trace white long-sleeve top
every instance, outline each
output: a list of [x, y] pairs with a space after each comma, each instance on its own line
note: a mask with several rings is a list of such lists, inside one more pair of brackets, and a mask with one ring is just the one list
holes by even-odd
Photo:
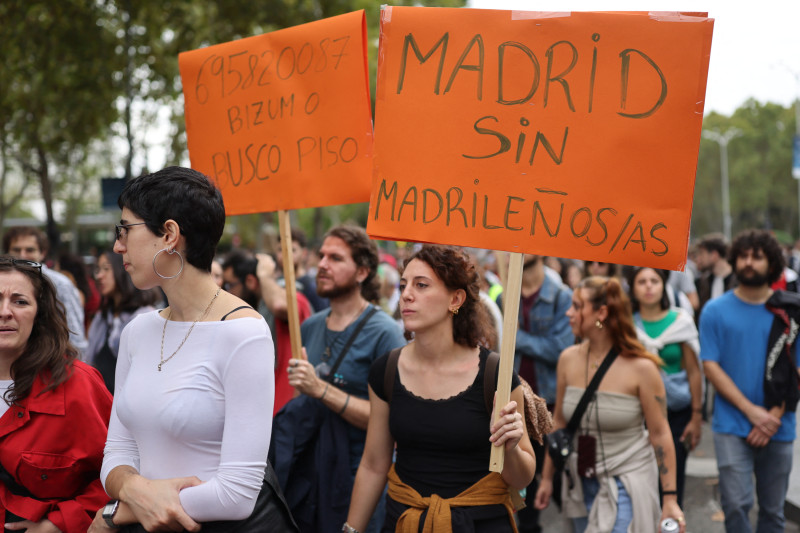
[[[101, 475], [104, 486], [109, 473], [117, 466], [128, 465], [150, 480], [197, 475], [205, 483], [181, 490], [180, 501], [187, 514], [198, 522], [241, 519], [250, 516], [262, 484], [270, 439], [274, 396], [274, 350], [269, 329], [264, 320], [249, 317], [217, 322], [198, 322], [178, 353], [158, 370], [164, 319], [156, 311], [137, 316], [122, 332], [116, 372], [116, 389]], [[168, 321], [164, 343], [164, 358], [171, 356], [191, 327], [191, 322]]]

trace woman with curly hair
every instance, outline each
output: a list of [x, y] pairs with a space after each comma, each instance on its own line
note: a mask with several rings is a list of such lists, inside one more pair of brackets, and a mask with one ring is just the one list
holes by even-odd
[[[508, 488], [521, 489], [530, 483], [535, 469], [535, 458], [521, 412], [524, 404], [522, 388], [516, 374], [512, 381], [512, 399], [506, 406], [495, 406], [499, 411], [498, 421], [493, 424], [485, 402], [484, 383], [488, 351], [481, 344], [491, 337], [490, 323], [479, 296], [479, 279], [475, 267], [461, 250], [448, 246], [426, 245], [406, 261], [399, 287], [401, 292], [400, 309], [405, 328], [414, 338], [396, 355], [393, 379], [386, 379], [390, 353], [373, 362], [369, 377], [371, 409], [365, 451], [357, 474], [345, 531], [363, 531], [388, 479], [389, 487], [383, 532], [428, 529], [432, 523], [440, 531], [516, 532]], [[502, 474], [487, 472], [491, 446], [505, 446], [505, 462]], [[396, 443], [397, 454], [394, 466], [391, 461]]]

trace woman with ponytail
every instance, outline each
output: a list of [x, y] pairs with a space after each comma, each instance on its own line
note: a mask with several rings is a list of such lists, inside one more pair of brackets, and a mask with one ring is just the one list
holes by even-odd
[[[572, 454], [568, 457], [563, 474], [562, 497], [564, 511], [574, 522], [576, 531], [657, 533], [661, 520], [671, 518], [679, 522], [681, 533], [685, 531], [684, 515], [677, 503], [675, 453], [668, 421], [665, 389], [659, 373], [661, 358], [647, 351], [637, 338], [629, 300], [618, 279], [593, 276], [583, 280], [573, 294], [573, 305], [567, 312], [574, 335], [582, 341], [561, 353], [557, 369], [557, 393], [554, 417], [554, 428], [564, 428], [594, 375], [607, 357], [612, 357], [612, 361], [584, 413], [574, 437]], [[553, 489], [554, 464], [546, 457], [542, 482], [536, 496], [536, 508], [543, 509], [548, 505]], [[664, 489], [663, 498], [659, 503], [659, 478]]]

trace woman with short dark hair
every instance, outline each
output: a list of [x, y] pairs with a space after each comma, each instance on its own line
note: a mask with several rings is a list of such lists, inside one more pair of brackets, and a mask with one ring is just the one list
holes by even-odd
[[41, 264], [0, 255], [0, 394], [3, 400], [0, 404], [0, 511], [7, 530], [26, 530], [31, 533], [83, 533], [90, 525], [94, 514], [105, 502], [106, 496], [99, 478], [103, 449], [111, 407], [111, 397], [96, 370], [78, 360], [78, 352], [70, 343], [65, 315], [52, 283], [41, 273]]
[[134, 285], [141, 291], [161, 287], [170, 305], [166, 309], [138, 315], [125, 327], [120, 340], [116, 374], [116, 391], [101, 475], [107, 492], [114, 498], [96, 518], [91, 531], [102, 531], [122, 525], [139, 524], [124, 530], [137, 531], [171, 530], [210, 531], [255, 531], [249, 523], [267, 508], [261, 505], [276, 497], [266, 459], [270, 438], [274, 391], [274, 349], [265, 319], [240, 299], [222, 290], [214, 281], [209, 270], [226, 218], [221, 193], [205, 176], [191, 169], [172, 167], [128, 181], [118, 201], [122, 214], [114, 247]]

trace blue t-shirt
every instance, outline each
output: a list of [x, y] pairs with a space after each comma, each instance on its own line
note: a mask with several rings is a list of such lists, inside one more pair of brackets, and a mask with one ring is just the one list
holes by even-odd
[[[332, 384], [357, 398], [368, 399], [368, 378], [371, 365], [378, 357], [391, 350], [406, 344], [400, 326], [382, 310], [378, 309], [364, 326], [350, 347], [336, 372]], [[324, 361], [332, 368], [358, 324], [363, 321], [368, 310], [374, 306], [370, 304], [359, 317], [340, 333], [328, 330], [326, 322], [330, 309], [317, 312], [301, 324], [301, 336], [307, 352], [309, 362], [315, 367]], [[350, 425], [350, 443], [351, 465], [354, 474], [357, 469], [364, 447], [366, 432]], [[328, 347], [330, 356], [325, 353]]]
[[[764, 379], [768, 340], [774, 317], [764, 304], [751, 304], [743, 301], [735, 295], [733, 291], [729, 291], [718, 298], [709, 301], [702, 310], [699, 329], [702, 361], [715, 361], [745, 396], [754, 404], [764, 407]], [[736, 435], [746, 439], [753, 426], [743, 413], [717, 393], [715, 400], [712, 428], [715, 432]], [[781, 427], [773, 437], [774, 441], [791, 442], [795, 437], [795, 412], [786, 412], [781, 419]], [[796, 360], [797, 344], [793, 348]]]

